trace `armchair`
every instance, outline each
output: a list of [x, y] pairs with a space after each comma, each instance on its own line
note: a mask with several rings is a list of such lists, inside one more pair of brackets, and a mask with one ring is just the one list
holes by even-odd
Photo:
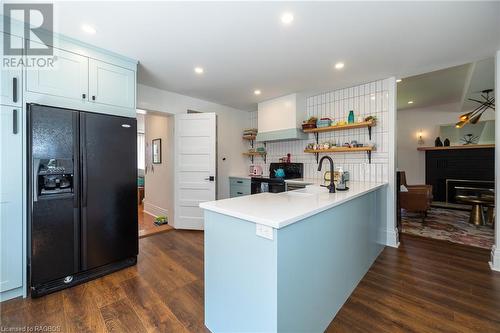
[[401, 187], [399, 190], [400, 208], [410, 212], [414, 212], [422, 214], [422, 222], [425, 222], [425, 218], [427, 217], [428, 210], [430, 209], [433, 197], [432, 192], [432, 185], [407, 185], [406, 180], [405, 172], [403, 170], [400, 174], [401, 185], [404, 185], [408, 191], [406, 192], [401, 191]]

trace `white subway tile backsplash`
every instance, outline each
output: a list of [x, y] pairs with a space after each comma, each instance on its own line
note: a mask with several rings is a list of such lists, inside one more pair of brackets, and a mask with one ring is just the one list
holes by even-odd
[[[308, 97], [306, 101], [306, 113], [307, 117], [315, 116], [319, 118], [328, 117], [336, 122], [347, 119], [350, 110], [354, 111], [356, 120], [360, 117], [364, 118], [370, 115], [377, 117], [377, 126], [372, 128], [372, 141], [369, 140], [367, 129], [356, 129], [343, 131], [319, 133], [319, 142], [331, 141], [341, 144], [355, 140], [359, 142], [375, 144], [376, 149], [372, 154], [372, 163], [368, 164], [367, 154], [362, 152], [352, 153], [330, 154], [336, 167], [340, 167], [350, 172], [351, 180], [360, 181], [388, 181], [388, 121], [389, 99], [395, 96], [390, 96], [388, 80], [382, 80], [353, 87], [337, 90]], [[292, 154], [292, 161], [304, 163], [305, 178], [323, 179], [323, 172], [318, 172], [314, 154], [308, 154], [303, 152], [306, 145], [314, 141], [314, 137], [311, 133], [307, 140], [303, 140], [268, 143], [266, 147], [268, 155], [266, 165], [260, 157], [255, 157], [254, 164], [262, 166], [265, 174], [267, 176], [270, 162], [276, 162], [288, 153]], [[251, 127], [257, 127], [257, 110], [250, 114]], [[262, 146], [262, 142], [255, 145]]]

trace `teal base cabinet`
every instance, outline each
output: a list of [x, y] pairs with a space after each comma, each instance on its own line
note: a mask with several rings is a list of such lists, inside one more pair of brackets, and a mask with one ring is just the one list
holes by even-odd
[[205, 210], [205, 324], [211, 332], [323, 332], [335, 316], [384, 247], [380, 239], [383, 217], [384, 189], [378, 189], [347, 202], [279, 229], [273, 229], [273, 240], [256, 235], [256, 223]]
[[251, 182], [250, 178], [236, 177], [229, 177], [230, 179], [230, 198], [248, 195], [252, 194], [251, 193]]

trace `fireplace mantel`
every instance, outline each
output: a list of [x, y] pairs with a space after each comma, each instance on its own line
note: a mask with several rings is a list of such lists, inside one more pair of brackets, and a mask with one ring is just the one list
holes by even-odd
[[471, 144], [467, 145], [461, 145], [451, 146], [431, 147], [418, 147], [417, 150], [420, 151], [444, 150], [449, 150], [470, 149], [478, 149], [491, 148], [495, 148], [495, 144]]

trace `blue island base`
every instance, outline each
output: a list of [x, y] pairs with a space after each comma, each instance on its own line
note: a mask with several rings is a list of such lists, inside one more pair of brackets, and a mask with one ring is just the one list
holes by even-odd
[[380, 239], [386, 214], [385, 209], [386, 188], [384, 187], [312, 216], [279, 229], [273, 229], [273, 240], [256, 235], [256, 223], [205, 210], [205, 324], [213, 332], [323, 332], [335, 316], [384, 247], [385, 240]]

